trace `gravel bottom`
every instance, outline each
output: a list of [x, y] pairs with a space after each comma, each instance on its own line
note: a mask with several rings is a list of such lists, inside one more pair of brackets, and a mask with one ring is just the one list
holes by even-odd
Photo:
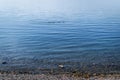
[[120, 80], [120, 75], [114, 75], [100, 76], [96, 76], [88, 78], [77, 77], [65, 75], [64, 74], [62, 75], [49, 75], [39, 74], [33, 75], [35, 74], [31, 75], [33, 74], [0, 74], [0, 80]]

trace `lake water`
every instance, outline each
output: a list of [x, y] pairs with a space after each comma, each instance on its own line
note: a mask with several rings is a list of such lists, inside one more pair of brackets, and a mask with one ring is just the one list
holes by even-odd
[[[44, 12], [38, 15], [24, 14], [25, 13], [20, 14], [16, 12], [11, 12], [9, 13], [1, 10], [0, 15], [0, 68], [1, 70], [18, 69], [28, 68], [33, 69], [57, 69], [59, 65], [64, 65], [65, 69], [74, 69], [86, 71], [98, 71], [111, 72], [109, 73], [116, 72], [120, 72], [120, 14], [114, 13], [108, 14], [107, 12], [106, 14], [98, 11], [94, 12], [88, 12], [90, 11], [76, 13], [69, 16], [67, 16], [63, 14], [56, 14], [49, 16], [47, 16], [50, 13]], [[7, 62], [7, 64], [2, 64], [2, 62]], [[42, 14], [46, 14], [46, 16], [45, 16]]]

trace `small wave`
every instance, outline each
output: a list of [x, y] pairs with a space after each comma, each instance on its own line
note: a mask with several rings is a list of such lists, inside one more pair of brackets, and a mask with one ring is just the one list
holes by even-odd
[[50, 21], [46, 22], [43, 23], [45, 23], [56, 24], [65, 23], [65, 21]]
[[59, 24], [65, 24], [66, 22], [67, 21], [57, 20], [53, 20], [49, 21], [43, 20], [30, 20], [30, 23], [33, 24], [41, 25], [42, 23], [42, 25], [45, 24], [45, 25], [52, 24], [50, 25]]

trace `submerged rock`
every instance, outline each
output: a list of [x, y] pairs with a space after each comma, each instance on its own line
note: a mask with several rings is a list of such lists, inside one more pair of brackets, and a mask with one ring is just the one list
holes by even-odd
[[59, 68], [64, 68], [64, 65], [58, 65]]
[[2, 62], [2, 64], [7, 64], [7, 62]]

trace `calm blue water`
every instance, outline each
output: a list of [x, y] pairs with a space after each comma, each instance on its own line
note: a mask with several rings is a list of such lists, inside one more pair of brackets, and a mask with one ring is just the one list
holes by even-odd
[[[15, 13], [11, 13], [1, 12], [0, 15], [0, 68], [3, 69], [7, 69], [13, 67], [17, 67], [21, 68], [25, 67], [30, 68], [55, 68], [62, 64], [66, 67], [73, 68], [81, 68], [82, 66], [91, 67], [88, 65], [99, 65], [101, 69], [105, 69], [105, 66], [110, 66], [112, 67], [107, 67], [112, 71], [120, 71], [120, 19], [120, 15], [118, 14], [104, 14], [97, 12], [92, 12], [80, 13], [74, 14], [68, 17], [61, 14], [62, 15], [55, 14], [57, 15], [51, 15], [50, 17], [39, 15], [37, 16], [24, 14], [24, 13], [19, 15]], [[1, 63], [5, 61], [7, 62], [6, 66]]]

